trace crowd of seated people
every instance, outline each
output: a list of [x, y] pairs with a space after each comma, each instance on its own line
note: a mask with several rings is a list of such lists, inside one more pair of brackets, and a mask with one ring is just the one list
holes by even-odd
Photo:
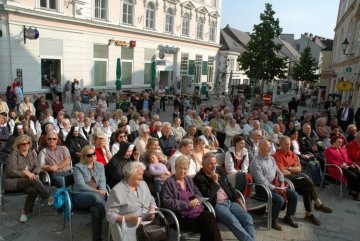
[[[214, 208], [217, 219], [228, 227], [239, 240], [255, 240], [253, 221], [235, 188], [249, 196], [248, 182], [263, 183], [273, 194], [272, 227], [277, 230], [283, 229], [278, 222], [281, 208], [287, 202], [287, 209], [283, 222], [295, 228], [299, 225], [293, 221], [299, 194], [303, 196], [306, 213], [305, 220], [315, 225], [321, 224], [312, 211], [312, 201], [316, 210], [329, 213], [333, 211], [320, 200], [314, 185], [319, 187], [325, 162], [340, 165], [344, 173], [343, 183], [348, 183], [349, 193], [355, 200], [359, 200], [360, 184], [360, 158], [360, 132], [356, 132], [356, 126], [352, 126], [348, 134], [343, 133], [343, 126], [334, 125], [334, 116], [328, 121], [327, 113], [306, 114], [303, 119], [297, 119], [295, 110], [288, 111], [271, 105], [265, 111], [257, 104], [243, 107], [241, 98], [235, 113], [231, 113], [229, 107], [214, 106], [210, 107], [200, 106], [200, 112], [190, 109], [186, 110], [178, 98], [174, 104], [174, 120], [162, 120], [153, 109], [153, 95], [144, 93], [135, 106], [130, 106], [127, 113], [121, 110], [109, 111], [106, 101], [102, 96], [90, 99], [95, 108], [82, 108], [69, 116], [62, 110], [57, 109], [57, 115], [50, 118], [51, 110], [41, 111], [37, 119], [29, 97], [25, 97], [20, 111], [10, 110], [0, 114], [0, 148], [11, 155], [6, 166], [5, 179], [18, 179], [25, 182], [21, 185], [6, 185], [5, 189], [11, 190], [15, 189], [26, 192], [28, 196], [20, 220], [26, 223], [27, 214], [31, 213], [35, 194], [51, 202], [47, 190], [39, 183], [35, 183], [36, 176], [41, 170], [49, 173], [52, 185], [61, 188], [65, 175], [74, 175], [75, 184], [70, 188], [76, 207], [91, 209], [94, 240], [98, 240], [102, 221], [105, 217], [110, 222], [112, 238], [121, 237], [121, 222], [136, 224], [140, 215], [145, 219], [153, 219], [156, 203], [153, 197], [160, 197], [161, 205], [174, 211], [182, 228], [200, 232], [202, 240], [222, 240], [214, 215], [204, 209], [203, 202], [205, 196]], [[216, 166], [216, 152], [225, 152], [223, 166]], [[288, 189], [284, 181], [285, 176], [294, 183], [295, 190]], [[111, 191], [106, 202], [104, 184], [109, 184]], [[20, 169], [15, 173], [10, 170], [16, 160]], [[336, 180], [340, 175], [330, 168], [330, 176]], [[299, 176], [303, 172], [310, 176]]]

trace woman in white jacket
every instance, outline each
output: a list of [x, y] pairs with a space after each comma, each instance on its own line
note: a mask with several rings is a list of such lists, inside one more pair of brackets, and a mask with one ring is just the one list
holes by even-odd
[[226, 136], [224, 144], [227, 148], [230, 148], [232, 146], [232, 142], [235, 135], [237, 135], [242, 134], [242, 130], [239, 125], [240, 124], [237, 124], [235, 119], [233, 118], [231, 118], [225, 128], [225, 132]]

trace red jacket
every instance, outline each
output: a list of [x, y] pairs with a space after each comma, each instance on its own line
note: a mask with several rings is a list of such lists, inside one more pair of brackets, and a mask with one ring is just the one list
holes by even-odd
[[[340, 167], [344, 162], [348, 165], [350, 165], [353, 163], [352, 162], [349, 158], [346, 150], [344, 147], [340, 147], [338, 152], [337, 149], [335, 147], [331, 146], [332, 147], [327, 148], [324, 153], [326, 158], [326, 162], [329, 164], [334, 164]], [[328, 167], [328, 169], [330, 177], [334, 178], [335, 179], [339, 179], [340, 177], [340, 173], [337, 168], [333, 167]], [[343, 176], [342, 182], [344, 183], [347, 181], [346, 180]]]
[[346, 147], [348, 155], [352, 162], [356, 163], [356, 164], [360, 165], [360, 144], [354, 140], [352, 141], [346, 145]]

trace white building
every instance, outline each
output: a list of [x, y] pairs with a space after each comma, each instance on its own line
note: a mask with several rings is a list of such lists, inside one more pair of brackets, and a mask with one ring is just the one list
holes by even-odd
[[[333, 92], [342, 94], [342, 101], [349, 101], [350, 104], [355, 110], [360, 107], [360, 30], [360, 20], [359, 16], [360, 12], [360, 1], [354, 0], [340, 0], [338, 15], [335, 29], [335, 33], [333, 50], [332, 55], [332, 63], [331, 67], [336, 76], [334, 76], [329, 84], [330, 92]], [[343, 80], [352, 83], [352, 90], [348, 91], [340, 91], [337, 87], [338, 81]], [[343, 45], [345, 38], [349, 44], [344, 52]]]
[[[115, 89], [116, 67], [117, 58], [121, 58], [121, 77], [123, 88], [149, 88], [151, 77], [151, 62], [156, 61], [156, 86], [162, 84], [168, 87], [172, 86], [178, 91], [187, 91], [200, 82], [207, 82], [213, 86], [215, 59], [219, 48], [221, 0], [200, 0], [194, 1], [172, 0], [0, 0], [0, 29], [2, 34], [0, 38], [0, 76], [2, 93], [15, 79], [23, 80], [24, 93], [47, 92], [50, 79], [60, 80], [63, 86], [67, 80], [80, 79], [81, 86], [98, 89]], [[34, 40], [28, 39], [24, 43], [24, 30], [35, 29], [39, 32], [40, 37]]]

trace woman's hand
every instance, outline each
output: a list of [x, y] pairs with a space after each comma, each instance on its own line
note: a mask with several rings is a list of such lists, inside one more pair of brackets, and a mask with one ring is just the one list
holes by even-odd
[[153, 220], [155, 217], [155, 209], [154, 208], [150, 208], [149, 211], [149, 213], [147, 217], [148, 219]]
[[96, 189], [96, 193], [97, 193], [102, 196], [105, 196], [106, 194], [106, 192], [105, 191]]
[[199, 205], [200, 205], [200, 203], [198, 199], [196, 198], [192, 200], [191, 200], [188, 205], [190, 209], [191, 208], [194, 208]]
[[133, 154], [134, 159], [137, 161], [141, 160], [140, 159], [140, 153], [138, 151], [134, 151]]

